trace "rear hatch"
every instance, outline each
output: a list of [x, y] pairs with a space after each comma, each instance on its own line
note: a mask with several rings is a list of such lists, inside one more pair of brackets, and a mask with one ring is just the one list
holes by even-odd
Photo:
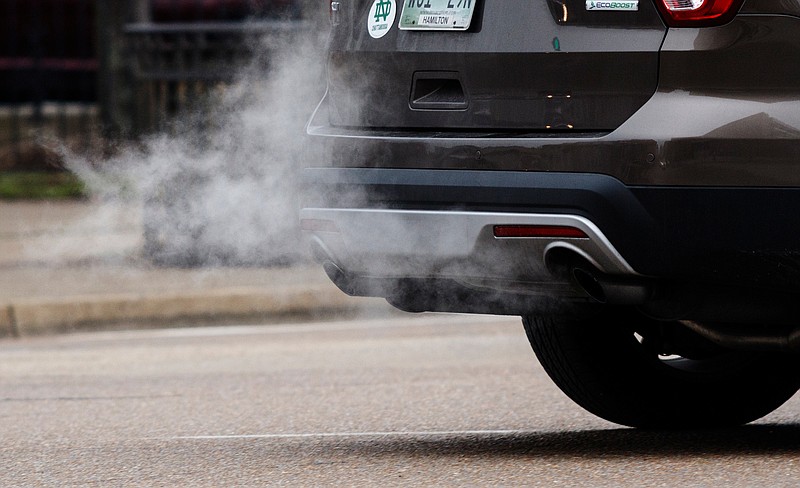
[[[330, 125], [352, 129], [517, 131], [610, 131], [617, 127], [645, 103], [657, 88], [658, 54], [666, 29], [652, 0], [626, 1], [550, 0], [341, 0], [333, 2], [332, 27], [328, 65], [329, 85], [328, 97]], [[435, 26], [436, 17], [422, 18], [426, 14], [440, 16], [449, 30], [420, 30], [409, 22], [410, 17]], [[464, 31], [449, 26], [455, 15], [470, 11], [473, 17]], [[411, 29], [400, 29], [401, 22]], [[425, 11], [429, 3], [433, 11]]]

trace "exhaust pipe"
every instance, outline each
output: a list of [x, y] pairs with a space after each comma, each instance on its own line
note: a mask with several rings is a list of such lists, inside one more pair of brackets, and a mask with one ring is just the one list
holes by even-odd
[[314, 236], [311, 240], [311, 245], [312, 255], [316, 262], [322, 265], [323, 269], [330, 280], [342, 291], [348, 295], [355, 296], [357, 291], [348, 276], [336, 262], [335, 258], [325, 245], [318, 237]]
[[655, 283], [649, 279], [639, 277], [635, 275], [610, 275], [602, 272], [585, 257], [573, 249], [559, 246], [550, 246], [545, 252], [543, 259], [546, 266], [550, 273], [559, 280], [568, 281], [599, 303], [617, 305], [642, 305], [652, 298]]
[[742, 350], [777, 351], [797, 353], [800, 349], [800, 328], [795, 327], [781, 333], [777, 331], [773, 334], [769, 334], [763, 328], [753, 328], [746, 330], [727, 331], [716, 327], [693, 321], [680, 321], [684, 326], [714, 343], [727, 349]]
[[652, 284], [646, 280], [631, 278], [623, 278], [608, 276], [586, 267], [578, 266], [572, 268], [571, 275], [574, 281], [582, 290], [599, 303], [617, 305], [639, 305], [644, 303], [652, 296], [653, 290]]

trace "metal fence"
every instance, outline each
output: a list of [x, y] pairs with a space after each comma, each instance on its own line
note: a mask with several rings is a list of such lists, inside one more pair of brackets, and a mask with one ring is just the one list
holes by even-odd
[[86, 153], [101, 153], [117, 138], [131, 138], [164, 127], [176, 113], [201, 107], [208, 95], [231, 81], [236, 68], [250, 61], [256, 48], [268, 47], [270, 38], [279, 39], [302, 32], [307, 26], [305, 0], [0, 0], [0, 170], [40, 170], [57, 165], [57, 149], [64, 146]]
[[290, 38], [303, 32], [308, 24], [303, 20], [264, 19], [255, 21], [239, 22], [155, 23], [138, 23], [127, 26], [126, 31], [135, 84], [136, 98], [132, 118], [134, 132], [141, 133], [163, 128], [175, 115], [188, 110], [199, 112], [214, 93], [233, 81], [238, 69], [252, 62], [269, 61], [269, 47], [280, 45]]
[[0, 5], [0, 117], [0, 170], [24, 164], [42, 170], [52, 165], [53, 159], [42, 156], [42, 141], [57, 140], [61, 143], [85, 150], [97, 137], [98, 115], [97, 92], [98, 63], [94, 38], [96, 14], [94, 0], [1, 0]]

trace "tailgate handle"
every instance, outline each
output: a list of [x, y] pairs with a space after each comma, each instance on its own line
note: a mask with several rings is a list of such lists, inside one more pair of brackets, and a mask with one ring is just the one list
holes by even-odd
[[465, 110], [468, 106], [467, 97], [459, 76], [458, 72], [416, 72], [414, 74], [411, 92], [410, 105], [411, 109], [428, 110]]

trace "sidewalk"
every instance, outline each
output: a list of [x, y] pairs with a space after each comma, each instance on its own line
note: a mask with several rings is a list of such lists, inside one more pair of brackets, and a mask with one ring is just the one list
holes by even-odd
[[331, 284], [320, 267], [311, 263], [302, 263], [284, 267], [256, 268], [213, 268], [179, 269], [154, 267], [141, 257], [142, 234], [139, 208], [131, 204], [109, 204], [90, 202], [0, 202], [0, 336], [26, 336], [80, 330], [175, 326], [203, 323], [258, 323], [321, 317], [394, 314], [394, 310], [382, 299], [348, 297]]

